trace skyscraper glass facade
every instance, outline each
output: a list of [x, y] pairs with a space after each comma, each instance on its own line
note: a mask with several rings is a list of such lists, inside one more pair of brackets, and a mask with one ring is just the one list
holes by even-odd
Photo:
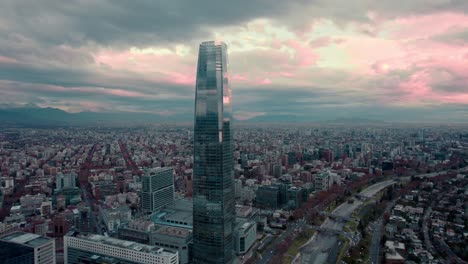
[[231, 263], [233, 256], [233, 229], [235, 217], [233, 174], [233, 138], [231, 124], [232, 115], [231, 92], [227, 67], [227, 44], [211, 41], [200, 44], [197, 73], [195, 107], [194, 148], [193, 195], [194, 208], [193, 217], [193, 230], [194, 234], [193, 253], [194, 263]]
[[158, 210], [174, 201], [174, 188], [173, 167], [164, 167], [162, 168], [154, 168], [146, 170], [144, 175], [142, 177], [141, 206], [142, 210], [145, 212], [152, 212]]

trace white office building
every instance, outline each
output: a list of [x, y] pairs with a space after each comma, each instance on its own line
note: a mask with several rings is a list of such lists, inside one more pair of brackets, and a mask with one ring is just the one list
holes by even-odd
[[179, 263], [179, 259], [178, 252], [155, 246], [150, 246], [134, 242], [112, 238], [95, 234], [89, 235], [82, 235], [71, 232], [64, 237], [64, 254], [65, 264], [96, 263], [144, 264], [175, 264]]
[[314, 177], [315, 183], [315, 189], [320, 191], [327, 190], [334, 184], [341, 185], [341, 176], [328, 170], [326, 170], [319, 173]]
[[234, 250], [237, 255], [241, 255], [246, 253], [254, 243], [256, 241], [257, 233], [257, 227], [256, 222], [241, 218], [236, 218], [236, 227], [234, 231]]

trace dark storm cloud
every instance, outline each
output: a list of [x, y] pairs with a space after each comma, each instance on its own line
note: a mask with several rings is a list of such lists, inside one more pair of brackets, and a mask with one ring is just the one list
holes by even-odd
[[176, 94], [185, 95], [194, 89], [192, 86], [180, 85], [145, 80], [145, 78], [134, 73], [130, 74], [122, 72], [110, 78], [102, 77], [88, 70], [80, 69], [50, 68], [42, 69], [25, 65], [0, 65], [0, 79], [34, 84], [55, 85], [65, 87], [84, 87], [109, 88], [136, 91], [153, 95], [160, 93], [170, 92]]
[[0, 65], [0, 79], [7, 80], [41, 84], [59, 85], [67, 87], [85, 85], [90, 84], [85, 81], [89, 76], [89, 73], [85, 71], [72, 71], [65, 69], [39, 69], [31, 67], [27, 65]]
[[238, 109], [247, 110], [254, 112], [266, 112], [270, 114], [279, 114], [295, 112], [299, 113], [316, 109], [337, 109], [343, 107], [354, 107], [349, 104], [358, 106], [363, 102], [368, 102], [368, 98], [356, 96], [351, 92], [341, 92], [338, 97], [336, 92], [318, 87], [298, 87], [283, 89], [277, 87], [273, 89], [251, 89], [247, 92], [233, 90], [234, 110]]
[[82, 45], [87, 42], [95, 42], [99, 44], [115, 46], [120, 45], [159, 45], [170, 42], [193, 41], [193, 39], [207, 38], [212, 37], [205, 27], [230, 25], [243, 22], [252, 18], [277, 15], [287, 10], [288, 1], [278, 1], [274, 3], [268, 0], [251, 0], [229, 1], [205, 0], [191, 1], [187, 0], [165, 1], [160, 0], [126, 1], [122, 0], [108, 1], [66, 1], [56, 0], [38, 1], [8, 0], [3, 2], [0, 14], [3, 20], [7, 21], [9, 30], [53, 45], [65, 43], [73, 46]]
[[242, 0], [234, 1], [200, 0], [195, 1], [189, 0], [153, 0], [131, 1], [125, 0], [71, 1], [51, 0], [37, 1], [15, 0], [3, 0], [0, 11], [1, 21], [5, 21], [9, 31], [36, 39], [43, 43], [77, 45], [82, 45], [89, 42], [112, 46], [123, 45], [160, 45], [166, 43], [190, 41], [212, 37], [208, 28], [235, 25], [256, 18], [267, 17], [286, 23], [290, 22], [294, 24], [316, 18], [323, 17], [344, 21], [367, 19], [368, 10], [375, 11], [387, 16], [396, 16], [446, 10], [468, 10], [467, 1], [461, 0], [443, 1], [439, 0], [385, 1], [366, 0], [362, 1], [330, 0], [318, 0], [312, 1], [300, 0], [290, 1], [268, 0]]

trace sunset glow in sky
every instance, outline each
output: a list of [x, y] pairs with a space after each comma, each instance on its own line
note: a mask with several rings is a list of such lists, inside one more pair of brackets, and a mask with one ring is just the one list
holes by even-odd
[[0, 105], [15, 106], [32, 102], [42, 107], [56, 107], [70, 112], [89, 111], [109, 112], [113, 111], [154, 113], [164, 115], [192, 115], [193, 111], [198, 44], [206, 40], [223, 40], [228, 46], [234, 113], [237, 118], [243, 120], [263, 115], [280, 116], [297, 115], [307, 117], [312, 121], [345, 117], [384, 118], [389, 120], [454, 121], [468, 120], [468, 0], [372, 0], [350, 1], [345, 0], [287, 1], [265, 0], [220, 1], [214, 0], [182, 1], [136, 1], [84, 0], [64, 1], [54, 0], [40, 1], [0, 0]]

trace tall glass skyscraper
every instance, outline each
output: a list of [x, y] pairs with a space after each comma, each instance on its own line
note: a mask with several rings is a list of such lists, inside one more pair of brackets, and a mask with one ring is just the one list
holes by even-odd
[[194, 208], [193, 215], [193, 255], [194, 263], [231, 263], [233, 258], [233, 231], [235, 216], [233, 173], [233, 137], [231, 125], [232, 113], [231, 92], [227, 69], [227, 44], [211, 41], [200, 44], [199, 52], [196, 85], [195, 112], [194, 143], [193, 199]]

